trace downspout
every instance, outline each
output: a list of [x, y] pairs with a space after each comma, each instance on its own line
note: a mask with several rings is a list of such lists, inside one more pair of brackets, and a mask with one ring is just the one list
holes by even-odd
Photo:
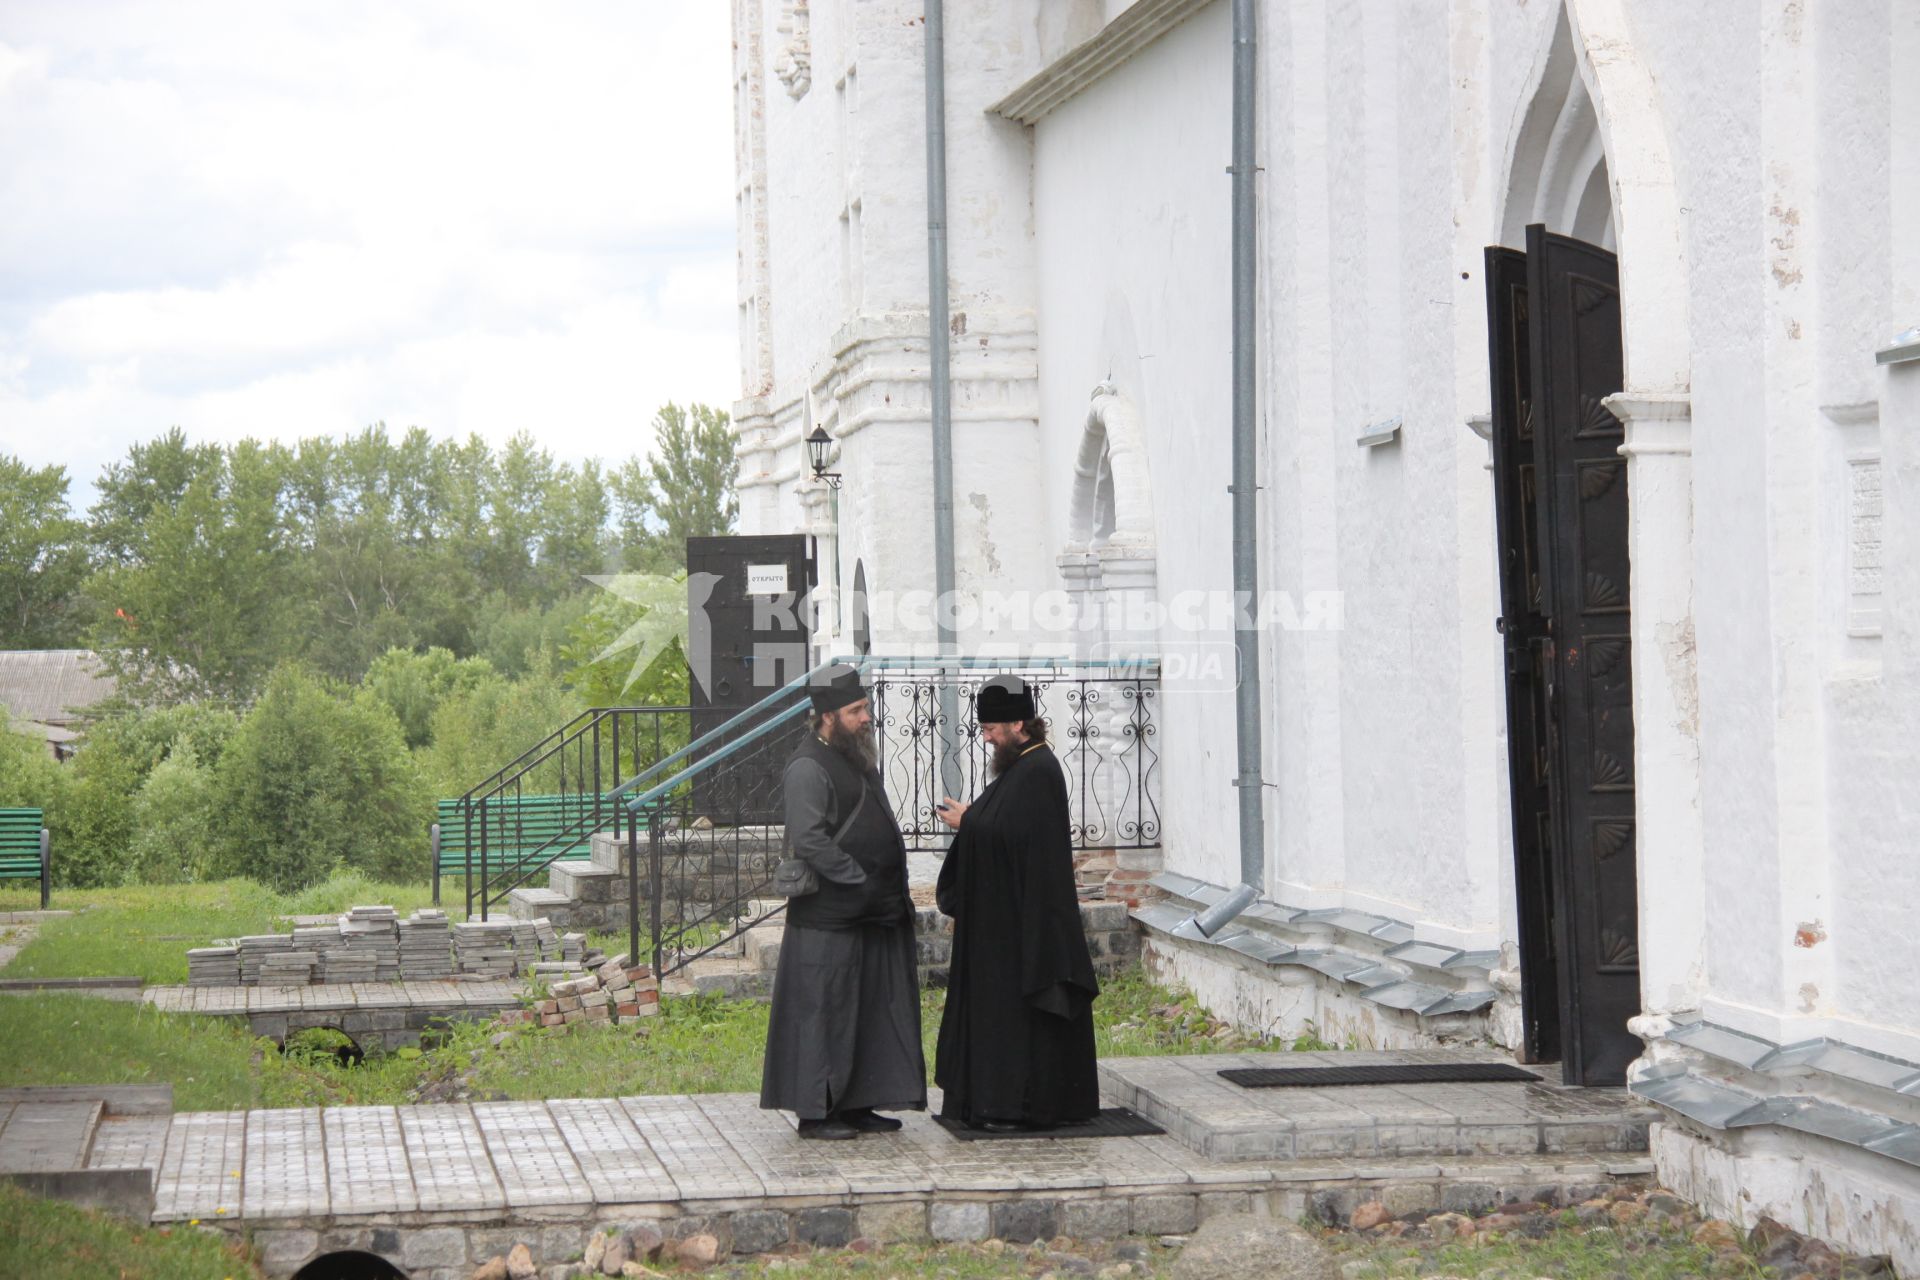
[[1256, 106], [1256, 0], [1233, 0], [1232, 274], [1233, 452], [1232, 477], [1233, 573], [1236, 601], [1245, 603], [1236, 618], [1236, 642], [1240, 664], [1236, 711], [1241, 888], [1252, 887], [1256, 897], [1264, 888], [1264, 844], [1260, 664], [1256, 621], [1258, 614], [1256, 409], [1256, 307], [1257, 303], [1255, 110]]
[[[935, 622], [940, 657], [957, 655], [956, 617], [950, 360], [950, 313], [947, 244], [947, 224], [943, 0], [925, 0], [925, 67], [927, 238], [929, 294], [929, 337], [935, 580]], [[943, 740], [942, 785], [946, 795], [961, 796], [965, 781], [956, 740]], [[938, 700], [943, 723], [956, 735], [961, 724], [956, 687], [943, 679]]]
[[1232, 295], [1232, 565], [1236, 607], [1235, 639], [1239, 660], [1239, 681], [1236, 687], [1236, 729], [1240, 883], [1230, 896], [1182, 924], [1176, 933], [1209, 938], [1260, 897], [1264, 888], [1264, 843], [1260, 664], [1256, 620], [1258, 616], [1256, 401], [1255, 357], [1257, 295], [1255, 161], [1256, 58], [1255, 0], [1233, 0], [1233, 78], [1231, 195]]

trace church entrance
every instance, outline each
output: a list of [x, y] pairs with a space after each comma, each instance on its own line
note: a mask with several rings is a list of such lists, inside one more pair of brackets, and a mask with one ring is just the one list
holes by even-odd
[[1624, 428], [1601, 401], [1624, 385], [1617, 259], [1603, 248], [1532, 225], [1526, 228], [1526, 251], [1487, 248], [1493, 448], [1510, 772], [1526, 1061], [1560, 1061], [1567, 1084], [1619, 1085], [1641, 1048], [1625, 1024], [1640, 1009], [1635, 852], [1627, 463], [1618, 455]]

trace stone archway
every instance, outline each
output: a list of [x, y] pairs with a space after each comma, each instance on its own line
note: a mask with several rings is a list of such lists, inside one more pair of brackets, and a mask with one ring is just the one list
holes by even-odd
[[1689, 289], [1683, 215], [1658, 87], [1637, 52], [1626, 0], [1564, 0], [1548, 45], [1537, 65], [1532, 88], [1511, 133], [1499, 227], [1502, 244], [1519, 246], [1530, 221], [1607, 248], [1618, 256], [1624, 389], [1604, 402], [1625, 427], [1619, 453], [1628, 460], [1634, 749], [1636, 853], [1643, 882], [1661, 889], [1639, 897], [1642, 1018], [1697, 1007], [1705, 909], [1692, 607], [1693, 587]]

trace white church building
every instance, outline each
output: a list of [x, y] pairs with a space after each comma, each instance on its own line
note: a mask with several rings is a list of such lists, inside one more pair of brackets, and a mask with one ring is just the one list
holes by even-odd
[[[1661, 1180], [1717, 1214], [1762, 1216], [1920, 1269], [1920, 408], [1920, 5], [1896, 0], [1261, 0], [1258, 6], [1258, 552], [1261, 589], [1300, 605], [1261, 632], [1266, 869], [1239, 948], [1172, 934], [1168, 923], [1240, 882], [1233, 696], [1219, 682], [1164, 674], [1159, 696], [1159, 882], [1175, 903], [1143, 912], [1155, 967], [1247, 1025], [1371, 1047], [1492, 1039], [1583, 1084], [1627, 1084], [1667, 1116], [1652, 1139]], [[1232, 13], [1229, 0], [949, 0], [945, 64], [955, 576], [960, 593], [1060, 593], [1097, 626], [1074, 633], [1075, 652], [1205, 653], [1233, 641], [1220, 617], [1172, 609], [1181, 593], [1230, 591]], [[743, 533], [817, 535], [825, 561], [821, 651], [927, 652], [926, 620], [868, 603], [934, 585], [922, 0], [735, 0], [741, 401], [736, 408]], [[962, 620], [961, 648], [1046, 643], [1039, 621], [986, 614]], [[838, 490], [812, 478], [803, 439], [828, 434]]]

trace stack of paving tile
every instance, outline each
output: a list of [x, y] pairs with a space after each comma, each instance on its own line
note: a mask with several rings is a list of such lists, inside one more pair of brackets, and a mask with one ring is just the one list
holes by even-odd
[[560, 957], [559, 935], [549, 919], [544, 916], [531, 921], [535, 935], [540, 960], [552, 960]]
[[310, 985], [313, 981], [319, 956], [315, 951], [288, 949], [267, 954], [261, 959], [258, 981], [260, 985], [274, 986], [287, 985]]
[[370, 951], [336, 947], [321, 952], [320, 981], [327, 984], [342, 983], [367, 983], [376, 981], [377, 965], [374, 955]]
[[585, 959], [586, 945], [586, 934], [582, 932], [571, 932], [560, 935], [560, 958], [564, 963], [583, 964]]
[[289, 935], [269, 934], [244, 936], [238, 939], [236, 945], [240, 970], [240, 981], [246, 985], [257, 985], [261, 980], [261, 966], [267, 957], [285, 954], [293, 949], [293, 940]]
[[529, 971], [532, 964], [542, 959], [537, 932], [533, 921], [512, 920], [513, 949], [515, 954], [516, 972]]
[[462, 922], [452, 928], [455, 967], [460, 974], [491, 978], [511, 977], [515, 972], [515, 960], [513, 926], [510, 920]]
[[375, 905], [371, 906], [356, 906], [340, 918], [337, 927], [340, 945], [353, 952], [369, 955], [374, 961], [377, 981], [395, 981], [400, 975], [397, 923], [397, 912], [393, 906]]
[[401, 979], [410, 980], [440, 979], [450, 976], [454, 972], [448, 921], [444, 910], [424, 908], [397, 922], [398, 954]]
[[238, 947], [227, 946], [190, 949], [187, 953], [189, 986], [223, 986], [238, 985], [242, 979]]

